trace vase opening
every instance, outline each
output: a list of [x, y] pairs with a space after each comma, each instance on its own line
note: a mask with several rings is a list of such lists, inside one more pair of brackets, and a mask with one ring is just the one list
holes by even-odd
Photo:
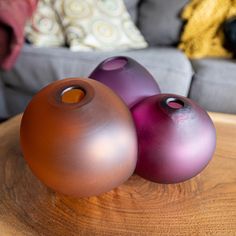
[[66, 88], [62, 93], [61, 96], [61, 100], [63, 103], [72, 104], [78, 103], [82, 101], [85, 96], [86, 92], [83, 89], [79, 87], [68, 87], [70, 88]]
[[126, 65], [128, 61], [127, 58], [123, 57], [113, 57], [115, 58], [111, 58], [105, 61], [102, 65], [102, 69], [108, 71], [117, 70], [122, 68]]
[[167, 106], [174, 109], [180, 109], [184, 107], [184, 102], [179, 99], [175, 98], [168, 98], [166, 101]]

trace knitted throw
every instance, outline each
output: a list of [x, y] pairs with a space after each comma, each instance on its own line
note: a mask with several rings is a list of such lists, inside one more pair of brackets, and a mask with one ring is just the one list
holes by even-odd
[[236, 0], [191, 0], [189, 4], [185, 7], [181, 15], [182, 19], [186, 21], [186, 24], [184, 28], [179, 45], [179, 48], [183, 50], [188, 57], [193, 59], [205, 57], [232, 57], [232, 54], [223, 47], [224, 39], [222, 24], [225, 21], [229, 18], [236, 15]]

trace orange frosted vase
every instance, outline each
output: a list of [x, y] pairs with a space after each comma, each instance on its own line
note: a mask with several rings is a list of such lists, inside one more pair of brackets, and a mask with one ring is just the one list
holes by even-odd
[[137, 141], [135, 128], [129, 110], [120, 98], [110, 89], [99, 82], [93, 80], [72, 78], [54, 82], [43, 89], [32, 99], [23, 115], [20, 134], [22, 151], [25, 159], [35, 175], [48, 186], [57, 191], [67, 195], [80, 196], [89, 196], [98, 195], [108, 191], [118, 186], [128, 179], [132, 174], [135, 168], [137, 159]]

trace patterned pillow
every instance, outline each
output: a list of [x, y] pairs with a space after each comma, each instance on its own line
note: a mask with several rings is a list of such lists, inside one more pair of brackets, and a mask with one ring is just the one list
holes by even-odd
[[55, 0], [54, 5], [55, 9], [61, 20], [61, 24], [63, 25], [67, 43], [73, 51], [84, 50], [82, 51], [103, 50], [107, 50], [141, 48], [147, 47], [147, 44], [143, 37], [132, 21], [125, 7], [123, 0]]
[[47, 47], [52, 46], [60, 46], [65, 45], [65, 39], [62, 27], [60, 24], [60, 21], [56, 13], [53, 9], [52, 0], [40, 0], [38, 4], [37, 10], [35, 12], [32, 18], [25, 28], [25, 37], [26, 37], [28, 41], [37, 46], [43, 46]]

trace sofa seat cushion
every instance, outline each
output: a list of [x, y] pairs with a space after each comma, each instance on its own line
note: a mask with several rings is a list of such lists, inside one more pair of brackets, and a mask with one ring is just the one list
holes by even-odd
[[120, 52], [72, 52], [66, 48], [37, 48], [27, 45], [25, 45], [17, 62], [13, 69], [8, 72], [1, 72], [2, 79], [4, 80], [5, 85], [19, 91], [32, 96], [35, 93], [41, 88], [54, 81], [68, 77], [87, 77], [97, 65], [100, 62], [106, 58], [111, 56], [120, 55], [128, 56], [133, 58], [146, 67], [155, 78], [163, 92], [168, 93], [175, 93], [186, 96], [188, 92], [192, 76], [192, 68], [190, 63], [183, 53], [176, 49], [172, 48], [150, 48], [143, 50], [139, 50]]
[[23, 49], [21, 54], [14, 68], [8, 72], [2, 72], [2, 77], [5, 83], [23, 90], [34, 93], [51, 82], [68, 77], [87, 77], [97, 65], [101, 61], [108, 57], [119, 55], [128, 56], [133, 58], [147, 68], [159, 84], [162, 92], [175, 93], [182, 95], [187, 95], [191, 80], [192, 74], [192, 68], [190, 63], [183, 53], [176, 49], [172, 48], [150, 48], [142, 50], [138, 50], [121, 52], [72, 52], [66, 48], [37, 48], [26, 45]]
[[236, 91], [236, 64], [234, 60], [216, 59], [205, 59], [201, 60], [193, 60], [192, 63], [195, 73], [193, 79], [189, 96], [196, 101], [206, 109], [210, 111], [213, 111], [229, 113], [236, 113], [236, 101], [235, 97]]
[[5, 87], [1, 78], [1, 75], [0, 77], [0, 123], [1, 121], [1, 120], [9, 116], [8, 113], [7, 109], [6, 108], [7, 106], [6, 105], [5, 92], [6, 94], [5, 89]]
[[6, 99], [5, 99], [7, 110], [7, 116], [5, 116], [5, 118], [8, 117], [21, 113], [25, 108], [32, 98], [32, 94], [25, 93], [24, 91], [18, 90], [12, 87], [5, 87], [4, 92], [5, 90]]

